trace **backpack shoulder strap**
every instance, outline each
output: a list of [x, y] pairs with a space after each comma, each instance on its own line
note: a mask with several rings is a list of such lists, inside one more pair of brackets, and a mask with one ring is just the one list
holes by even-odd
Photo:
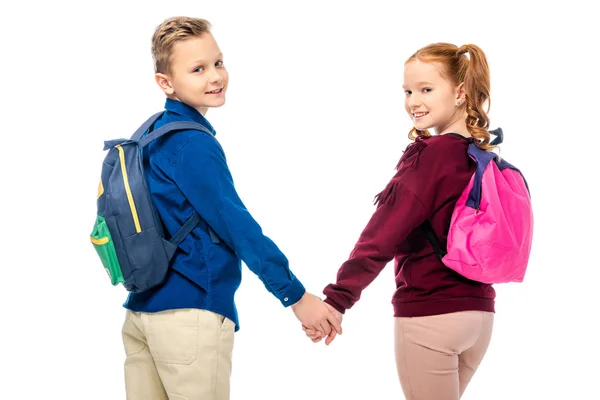
[[149, 143], [158, 138], [166, 134], [174, 131], [187, 130], [199, 130], [213, 136], [212, 132], [210, 132], [207, 128], [200, 124], [195, 122], [183, 121], [176, 121], [164, 125], [138, 140], [138, 144], [140, 148], [144, 147]]
[[159, 117], [163, 115], [164, 111], [160, 111], [153, 115], [149, 118], [137, 129], [133, 135], [132, 134], [131, 140], [136, 141], [140, 140], [140, 139], [144, 134], [156, 121]]
[[425, 234], [426, 234], [429, 241], [432, 245], [439, 259], [442, 260], [446, 253], [440, 246], [438, 242], [435, 237], [435, 235], [433, 231], [433, 229], [429, 220], [426, 220], [422, 225], [421, 227]]
[[[481, 190], [481, 180], [485, 169], [491, 161], [497, 158], [496, 154], [481, 149], [474, 143], [470, 143], [468, 149], [468, 154], [473, 158], [477, 165], [473, 187], [469, 195], [467, 204], [473, 208], [475, 208], [479, 205]], [[442, 259], [446, 253], [440, 246], [436, 239], [430, 221], [426, 220], [421, 227], [435, 250], [439, 258]], [[501, 128], [494, 129], [489, 132], [497, 137], [490, 143], [493, 145], [498, 145], [503, 142], [504, 136]]]
[[497, 155], [493, 152], [480, 149], [475, 143], [470, 143], [468, 150], [468, 154], [476, 161], [476, 170], [474, 174], [473, 185], [472, 189], [469, 194], [466, 205], [471, 208], [478, 209], [481, 201], [481, 189], [483, 174], [489, 164], [497, 159]]
[[[187, 121], [177, 121], [166, 124], [144, 136], [145, 133], [163, 113], [162, 111], [152, 116], [143, 124], [138, 129], [131, 138], [131, 141], [137, 141], [139, 149], [144, 147], [154, 140], [170, 132], [184, 130], [199, 130], [213, 136], [213, 134], [205, 127], [199, 123]], [[196, 211], [177, 232], [173, 236], [169, 241], [176, 246], [197, 226], [200, 221], [200, 216]]]
[[200, 216], [196, 211], [193, 216], [189, 218], [186, 222], [173, 236], [170, 240], [171, 244], [177, 245], [197, 226], [200, 221]]

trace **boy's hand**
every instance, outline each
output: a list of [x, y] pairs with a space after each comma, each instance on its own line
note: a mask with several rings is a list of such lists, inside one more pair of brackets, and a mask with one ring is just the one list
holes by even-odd
[[[307, 327], [303, 325], [303, 329], [307, 336], [315, 343], [320, 342], [324, 336], [320, 331], [313, 329]], [[326, 303], [324, 303], [329, 310], [336, 318], [340, 322], [340, 327], [343, 318], [343, 314], [338, 311], [330, 305]], [[334, 340], [337, 334], [335, 327], [327, 337], [326, 336], [325, 344], [328, 345]]]
[[306, 328], [315, 330], [320, 332], [322, 336], [330, 335], [333, 329], [340, 334], [342, 333], [341, 322], [330, 310], [330, 309], [321, 299], [314, 295], [306, 292], [298, 302], [291, 306], [294, 313], [299, 320]]

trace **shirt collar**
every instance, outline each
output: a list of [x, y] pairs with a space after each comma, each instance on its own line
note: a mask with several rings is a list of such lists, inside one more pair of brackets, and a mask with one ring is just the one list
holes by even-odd
[[192, 107], [177, 100], [166, 98], [165, 109], [170, 112], [177, 114], [193, 121], [199, 123], [209, 129], [213, 135], [216, 135], [216, 131], [209, 122], [202, 114]]

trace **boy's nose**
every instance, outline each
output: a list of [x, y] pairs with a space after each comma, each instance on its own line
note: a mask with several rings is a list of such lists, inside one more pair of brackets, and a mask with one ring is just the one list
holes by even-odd
[[220, 83], [223, 81], [223, 77], [219, 72], [215, 70], [212, 77], [212, 82], [215, 83]]

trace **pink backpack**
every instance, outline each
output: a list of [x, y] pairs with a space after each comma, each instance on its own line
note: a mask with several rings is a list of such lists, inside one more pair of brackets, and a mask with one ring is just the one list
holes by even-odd
[[[491, 284], [523, 281], [529, 258], [532, 243], [533, 227], [533, 214], [528, 185], [518, 169], [493, 153], [482, 150], [472, 143], [468, 147], [468, 154], [477, 163], [477, 169], [455, 206], [451, 220], [447, 241], [447, 252], [444, 253], [436, 242], [431, 229], [428, 229], [428, 237], [445, 265], [471, 280]], [[497, 136], [492, 144], [501, 144], [503, 137], [502, 129], [489, 132]]]

